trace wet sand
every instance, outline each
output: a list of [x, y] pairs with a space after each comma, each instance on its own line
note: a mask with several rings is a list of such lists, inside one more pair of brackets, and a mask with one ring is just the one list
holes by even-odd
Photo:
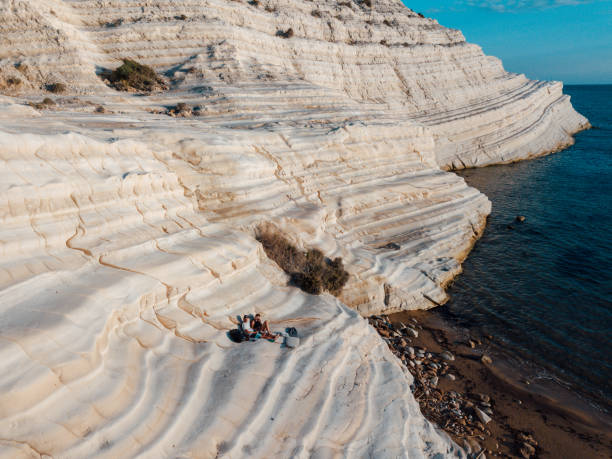
[[[515, 364], [487, 337], [474, 335], [471, 331], [450, 326], [436, 310], [400, 313], [369, 320], [387, 341], [391, 349], [404, 363], [416, 379], [412, 389], [424, 415], [445, 430], [460, 445], [466, 448], [472, 457], [484, 457], [599, 458], [612, 458], [612, 420], [555, 383], [534, 378]], [[476, 413], [476, 409], [490, 413], [490, 422], [484, 422]], [[440, 357], [443, 351], [450, 351], [454, 361]], [[422, 356], [411, 354], [411, 348]], [[393, 326], [384, 325], [387, 319]], [[414, 338], [412, 330], [419, 334]]]

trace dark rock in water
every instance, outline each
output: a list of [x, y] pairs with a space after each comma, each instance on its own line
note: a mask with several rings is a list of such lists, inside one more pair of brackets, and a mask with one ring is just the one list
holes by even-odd
[[511, 225], [507, 225], [507, 229], [512, 230], [515, 228]]
[[526, 217], [522, 215], [517, 215], [515, 219], [517, 222], [521, 222], [521, 223], [525, 221], [526, 219]]
[[394, 242], [391, 242], [387, 244], [379, 248], [393, 250], [398, 250], [402, 247], [400, 245]]

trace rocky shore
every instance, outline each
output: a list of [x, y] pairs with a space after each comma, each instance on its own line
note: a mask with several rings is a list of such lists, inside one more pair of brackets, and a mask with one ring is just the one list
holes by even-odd
[[[392, 353], [399, 358], [414, 378], [411, 388], [424, 416], [449, 434], [457, 444], [463, 447], [470, 458], [501, 457], [521, 458], [546, 457], [556, 458], [567, 457], [608, 457], [612, 449], [612, 437], [606, 427], [598, 420], [579, 418], [568, 409], [554, 404], [529, 389], [530, 381], [516, 373], [514, 381], [504, 375], [495, 357], [488, 352], [492, 349], [491, 337], [460, 333], [438, 318], [435, 312], [414, 311], [390, 315], [370, 316], [369, 321], [387, 343]], [[523, 388], [517, 387], [516, 383], [523, 384]]]

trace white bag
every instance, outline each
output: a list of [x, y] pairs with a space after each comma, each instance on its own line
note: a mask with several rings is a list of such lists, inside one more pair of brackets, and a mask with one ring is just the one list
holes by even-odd
[[300, 343], [300, 339], [298, 337], [294, 337], [289, 336], [285, 337], [285, 345], [290, 348], [294, 348], [298, 347]]

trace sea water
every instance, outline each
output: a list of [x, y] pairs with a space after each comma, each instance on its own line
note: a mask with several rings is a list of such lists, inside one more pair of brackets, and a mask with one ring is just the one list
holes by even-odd
[[[612, 86], [567, 86], [564, 91], [570, 95], [575, 109], [589, 119], [594, 128], [577, 134], [575, 145], [561, 152], [529, 161], [464, 171], [460, 173], [468, 183], [488, 196], [493, 205], [485, 232], [463, 265], [464, 271], [449, 289], [451, 298], [443, 313], [458, 325], [480, 329], [481, 333], [489, 334], [510, 353], [534, 364], [542, 377], [550, 377], [579, 393], [609, 412], [612, 398]], [[518, 215], [526, 216], [523, 224], [515, 220]]]

